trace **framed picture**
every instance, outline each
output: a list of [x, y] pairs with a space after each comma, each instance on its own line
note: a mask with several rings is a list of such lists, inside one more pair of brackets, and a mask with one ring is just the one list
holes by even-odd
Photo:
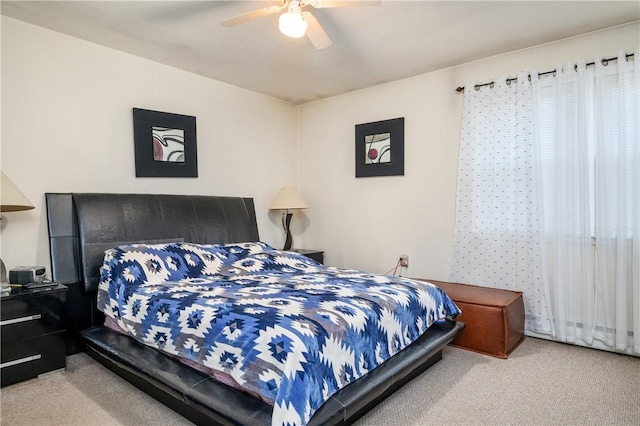
[[404, 175], [404, 117], [387, 120], [355, 125], [355, 133], [356, 177]]
[[196, 117], [142, 109], [133, 108], [135, 156], [136, 177], [198, 177], [197, 160]]

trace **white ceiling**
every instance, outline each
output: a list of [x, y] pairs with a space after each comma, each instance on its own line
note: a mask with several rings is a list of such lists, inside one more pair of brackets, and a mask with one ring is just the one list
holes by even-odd
[[640, 16], [640, 1], [409, 1], [383, 0], [381, 6], [321, 9], [305, 8], [313, 13], [334, 43], [325, 50], [315, 50], [307, 38], [291, 39], [278, 32], [278, 15], [268, 16], [230, 28], [221, 26], [219, 22], [245, 12], [275, 4], [280, 4], [282, 0], [260, 1], [1, 1], [1, 14], [7, 16], [195, 73], [295, 104], [299, 104], [408, 77], [539, 44], [639, 20]]

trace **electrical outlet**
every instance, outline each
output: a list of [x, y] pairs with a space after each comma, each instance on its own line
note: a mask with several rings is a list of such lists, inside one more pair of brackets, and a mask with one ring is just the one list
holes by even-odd
[[409, 259], [408, 255], [401, 255], [399, 259], [400, 266], [403, 267], [408, 267], [409, 265]]

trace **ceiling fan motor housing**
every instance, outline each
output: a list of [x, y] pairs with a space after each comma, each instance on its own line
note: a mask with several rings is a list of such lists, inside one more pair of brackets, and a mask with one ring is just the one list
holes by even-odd
[[279, 28], [282, 33], [293, 38], [300, 38], [304, 36], [306, 32], [308, 23], [304, 19], [302, 13], [300, 1], [296, 0], [291, 0], [288, 7], [288, 11], [282, 14], [279, 19]]
[[316, 49], [324, 49], [332, 45], [332, 42], [318, 21], [310, 11], [301, 10], [307, 6], [315, 8], [330, 8], [360, 6], [379, 6], [382, 0], [282, 0], [282, 5], [273, 5], [243, 13], [239, 15], [221, 22], [221, 26], [232, 27], [251, 20], [279, 13], [285, 9], [288, 10], [279, 17], [279, 28], [282, 33], [293, 38], [301, 38], [306, 34], [313, 45]]

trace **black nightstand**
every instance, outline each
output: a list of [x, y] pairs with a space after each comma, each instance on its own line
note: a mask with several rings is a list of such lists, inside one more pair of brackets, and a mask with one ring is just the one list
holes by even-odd
[[318, 263], [323, 264], [324, 258], [324, 251], [317, 250], [303, 249], [294, 249], [293, 251], [303, 255], [312, 259], [318, 262]]
[[0, 337], [1, 341], [0, 380], [2, 386], [29, 379], [34, 378], [41, 374], [66, 367], [66, 355], [65, 332], [63, 325], [63, 315], [66, 298], [67, 287], [62, 284], [54, 287], [35, 289], [13, 288], [11, 293], [0, 298]]

